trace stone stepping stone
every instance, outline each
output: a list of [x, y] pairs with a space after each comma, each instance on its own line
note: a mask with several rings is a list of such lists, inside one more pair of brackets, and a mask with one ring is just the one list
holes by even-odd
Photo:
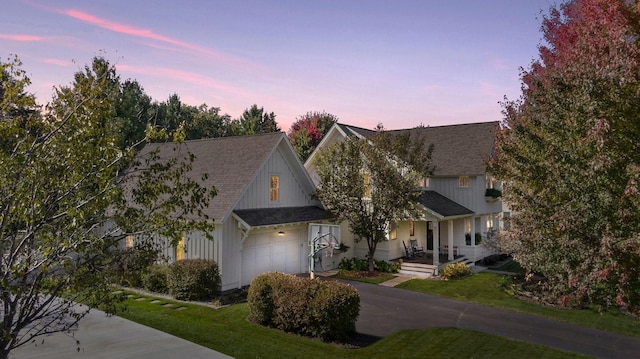
[[142, 301], [146, 300], [146, 298], [142, 297], [138, 298], [137, 297], [136, 301]]
[[130, 294], [126, 296], [128, 297], [126, 298], [134, 298], [137, 296], [135, 295]]
[[164, 304], [163, 307], [169, 308], [174, 306], [174, 304], [168, 303], [166, 304]]
[[175, 309], [175, 310], [179, 311], [187, 309], [186, 307], [179, 307]]
[[149, 303], [154, 304], [161, 303], [161, 301], [159, 300], [153, 300]]

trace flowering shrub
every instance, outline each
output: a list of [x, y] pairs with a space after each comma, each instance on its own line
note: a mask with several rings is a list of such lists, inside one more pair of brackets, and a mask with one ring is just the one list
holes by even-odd
[[458, 262], [453, 264], [448, 265], [440, 271], [440, 277], [447, 280], [454, 279], [458, 279], [467, 276], [471, 274], [471, 270], [464, 262]]

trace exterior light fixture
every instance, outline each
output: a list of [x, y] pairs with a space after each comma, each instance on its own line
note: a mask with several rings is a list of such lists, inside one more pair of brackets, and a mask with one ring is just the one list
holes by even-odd
[[278, 235], [282, 236], [286, 233], [282, 230], [280, 230], [278, 233]]

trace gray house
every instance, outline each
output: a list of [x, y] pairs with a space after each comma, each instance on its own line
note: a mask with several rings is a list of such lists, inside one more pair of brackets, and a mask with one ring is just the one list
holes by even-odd
[[[492, 122], [418, 128], [393, 131], [388, 131], [392, 134], [409, 131], [412, 136], [417, 135], [424, 139], [427, 145], [433, 145], [432, 161], [435, 167], [433, 175], [420, 181], [417, 185], [422, 191], [421, 203], [424, 210], [422, 216], [409, 221], [400, 221], [389, 224], [389, 240], [379, 244], [376, 254], [377, 259], [392, 260], [402, 257], [406, 254], [403, 243], [408, 244], [410, 240], [414, 240], [429, 253], [445, 254], [448, 261], [463, 256], [473, 262], [493, 253], [480, 243], [500, 227], [499, 221], [502, 216], [502, 204], [499, 198], [499, 183], [494, 181], [487, 169], [486, 163], [493, 152], [494, 138], [498, 123]], [[369, 138], [374, 135], [375, 131], [342, 124], [334, 124], [304, 165], [313, 180], [317, 185], [318, 178], [314, 165], [314, 159], [317, 153], [337, 141], [341, 141], [351, 136], [359, 138]], [[356, 256], [364, 256], [366, 252], [366, 245], [358, 244], [355, 250]], [[434, 254], [434, 265], [438, 265], [439, 256]]]
[[215, 222], [213, 240], [208, 239], [201, 233], [184, 233], [178, 247], [171, 247], [169, 239], [157, 237], [157, 241], [163, 244], [163, 254], [172, 261], [189, 258], [202, 258], [215, 260], [219, 265], [222, 281], [220, 290], [224, 291], [248, 285], [255, 276], [263, 272], [274, 271], [289, 273], [307, 272], [309, 262], [308, 229], [310, 223], [322, 223], [326, 218], [326, 213], [312, 196], [315, 187], [296, 155], [285, 134], [281, 132], [250, 136], [231, 137], [186, 141], [176, 153], [173, 143], [147, 145], [142, 153], [160, 148], [160, 158], [185, 157], [187, 150], [196, 156], [190, 176], [194, 179], [200, 179], [205, 172], [209, 175], [205, 185], [216, 187], [218, 193], [204, 212]]

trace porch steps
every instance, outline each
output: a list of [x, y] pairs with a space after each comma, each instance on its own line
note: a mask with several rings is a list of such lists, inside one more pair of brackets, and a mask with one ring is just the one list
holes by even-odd
[[438, 267], [433, 265], [428, 264], [418, 263], [403, 262], [401, 265], [400, 274], [415, 276], [424, 278], [428, 278], [434, 276], [435, 271]]

